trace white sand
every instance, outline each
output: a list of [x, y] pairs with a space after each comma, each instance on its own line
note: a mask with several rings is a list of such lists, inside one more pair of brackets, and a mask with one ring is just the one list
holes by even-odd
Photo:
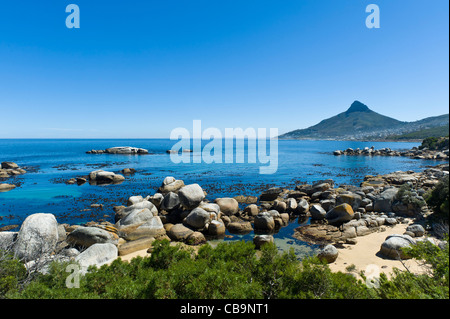
[[336, 271], [347, 272], [346, 268], [353, 264], [356, 268], [353, 272], [357, 274], [362, 270], [365, 270], [366, 274], [372, 273], [377, 271], [382, 272], [389, 276], [393, 271], [393, 268], [398, 268], [399, 270], [406, 271], [405, 266], [408, 267], [409, 271], [415, 273], [421, 273], [425, 271], [425, 269], [419, 265], [415, 259], [404, 260], [405, 267], [399, 260], [392, 260], [384, 257], [378, 253], [382, 244], [385, 240], [387, 236], [394, 234], [403, 234], [409, 224], [398, 224], [394, 226], [386, 226], [386, 231], [373, 233], [362, 237], [357, 237], [357, 245], [344, 245], [346, 248], [338, 248], [339, 254], [337, 260], [333, 263], [329, 264], [331, 270]]

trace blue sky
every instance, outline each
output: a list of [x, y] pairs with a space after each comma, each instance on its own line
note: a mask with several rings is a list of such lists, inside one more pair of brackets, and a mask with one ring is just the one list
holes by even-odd
[[[54, 137], [95, 138], [166, 138], [175, 127], [185, 127], [191, 130], [193, 120], [200, 119], [204, 127], [278, 128], [280, 134], [299, 128], [306, 128], [347, 109], [354, 100], [359, 100], [375, 111], [400, 120], [411, 121], [448, 112], [449, 98], [449, 4], [447, 0], [420, 1], [416, 0], [286, 0], [280, 1], [258, 0], [189, 0], [145, 1], [60, 0], [56, 1], [4, 1], [0, 5], [0, 138]], [[366, 5], [374, 3], [380, 7], [381, 29], [366, 29]], [[76, 3], [80, 9], [80, 29], [66, 29], [66, 5]]]

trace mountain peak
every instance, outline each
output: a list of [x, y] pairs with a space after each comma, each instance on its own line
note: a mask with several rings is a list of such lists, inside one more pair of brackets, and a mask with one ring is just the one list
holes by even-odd
[[362, 112], [370, 112], [371, 110], [364, 104], [358, 101], [354, 101], [350, 107], [345, 113]]

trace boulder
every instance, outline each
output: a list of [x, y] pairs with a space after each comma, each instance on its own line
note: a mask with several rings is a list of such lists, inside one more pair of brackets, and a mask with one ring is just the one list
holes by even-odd
[[350, 194], [341, 194], [336, 197], [336, 205], [340, 205], [345, 203], [350, 205], [354, 211], [358, 209], [362, 201], [362, 197], [359, 195], [352, 193], [348, 193]]
[[262, 212], [255, 216], [254, 223], [254, 225], [255, 229], [262, 231], [271, 231], [275, 228], [275, 224], [273, 216], [268, 212]]
[[294, 212], [296, 210], [298, 205], [297, 201], [293, 198], [288, 198], [286, 201], [287, 208], [286, 208], [288, 212]]
[[373, 203], [373, 207], [374, 211], [379, 212], [391, 212], [392, 210], [392, 205], [396, 196], [398, 192], [398, 188], [389, 188], [381, 193], [374, 201]]
[[312, 219], [315, 220], [320, 220], [324, 219], [327, 213], [326, 212], [320, 205], [312, 205], [310, 209], [309, 209], [311, 216]]
[[7, 251], [12, 248], [15, 241], [17, 237], [18, 233], [18, 232], [1, 231], [0, 234], [0, 250], [7, 250]]
[[334, 246], [330, 244], [322, 248], [318, 254], [318, 258], [328, 263], [333, 263], [337, 258], [339, 254], [339, 253], [335, 246]]
[[1, 184], [0, 185], [0, 192], [6, 192], [11, 190], [17, 187], [15, 186], [17, 185], [3, 183]]
[[1, 167], [0, 168], [3, 169], [18, 169], [19, 167], [16, 163], [12, 162], [5, 161], [1, 163]]
[[194, 232], [192, 229], [188, 228], [182, 224], [174, 224], [170, 229], [167, 234], [169, 238], [175, 241], [184, 241], [188, 238], [190, 234]]
[[[123, 218], [118, 221], [118, 225], [119, 227], [124, 226], [138, 224], [143, 223], [153, 218], [155, 216], [154, 215], [153, 211], [148, 208], [140, 208], [134, 207], [131, 211], [130, 209], [128, 214], [127, 212], [127, 207], [125, 210], [124, 208], [124, 210], [126, 214]], [[142, 203], [137, 203], [139, 204], [132, 205], [137, 206]], [[153, 205], [149, 202], [146, 202], [151, 205]], [[129, 208], [133, 207], [130, 206]]]
[[287, 210], [287, 206], [286, 202], [277, 200], [275, 200], [273, 205], [272, 208], [274, 210], [278, 211], [279, 213], [283, 213]]
[[133, 147], [126, 146], [124, 147], [114, 147], [106, 149], [104, 152], [108, 154], [122, 154], [135, 155], [146, 154], [150, 153], [146, 149]]
[[167, 176], [163, 181], [162, 185], [164, 185], [165, 186], [170, 184], [176, 181], [176, 179], [175, 178], [171, 176]]
[[203, 202], [198, 206], [208, 212], [212, 213], [216, 213], [214, 214], [219, 215], [220, 211], [220, 206], [218, 204], [214, 203], [207, 203]]
[[132, 196], [128, 198], [127, 202], [127, 206], [130, 206], [144, 201], [144, 198], [142, 196], [138, 195], [139, 196]]
[[257, 235], [253, 238], [253, 242], [254, 244], [256, 249], [260, 249], [262, 246], [263, 245], [269, 243], [274, 243], [274, 237], [271, 235]]
[[309, 204], [304, 198], [300, 199], [297, 206], [296, 213], [301, 214], [306, 214], [309, 210]]
[[414, 237], [421, 237], [425, 234], [425, 230], [423, 226], [419, 224], [414, 224], [407, 227], [406, 231], [412, 232], [414, 235]]
[[98, 243], [91, 246], [84, 251], [80, 253], [76, 258], [75, 256], [75, 261], [80, 265], [82, 274], [86, 273], [89, 266], [94, 266], [99, 267], [105, 264], [107, 264], [115, 260], [118, 256], [118, 248], [114, 244], [108, 243]]
[[118, 255], [121, 256], [127, 255], [134, 252], [150, 248], [155, 240], [153, 237], [148, 237], [126, 242], [118, 246]]
[[395, 235], [388, 236], [382, 244], [380, 249], [380, 253], [387, 257], [394, 259], [410, 259], [410, 257], [401, 250], [404, 248], [412, 246], [410, 245], [415, 245], [415, 241], [411, 236], [405, 235], [393, 234]]
[[117, 245], [118, 241], [118, 235], [114, 236], [114, 234], [103, 229], [96, 227], [86, 227], [80, 226], [74, 230], [69, 234], [67, 238], [67, 242], [72, 245], [79, 246], [87, 248], [97, 243], [109, 243]]
[[111, 172], [100, 170], [96, 170], [98, 171], [94, 171], [89, 174], [89, 179], [90, 183], [95, 185], [108, 184], [114, 184], [123, 182], [126, 178], [122, 175]]
[[15, 256], [26, 261], [30, 261], [38, 258], [42, 256], [53, 252], [58, 242], [58, 224], [54, 215], [52, 214], [38, 213], [29, 216], [25, 219], [21, 227], [14, 245]]
[[170, 211], [179, 207], [181, 203], [180, 202], [179, 195], [173, 192], [170, 192], [165, 194], [164, 199], [161, 206], [161, 209], [168, 211]]
[[193, 232], [187, 237], [186, 242], [189, 245], [200, 245], [206, 243], [206, 239], [205, 236], [200, 232], [197, 231]]
[[211, 219], [211, 213], [208, 212], [201, 208], [197, 207], [190, 212], [186, 218], [185, 221], [186, 224], [196, 229], [203, 229], [207, 223], [209, 223]]
[[156, 193], [152, 196], [149, 196], [147, 197], [148, 201], [155, 205], [155, 207], [159, 208], [162, 203], [164, 199], [164, 195], [161, 193]]
[[239, 212], [239, 204], [236, 199], [232, 198], [217, 198], [214, 202], [220, 207], [220, 211], [227, 216], [231, 216]]
[[119, 230], [120, 236], [129, 241], [134, 240], [141, 239], [139, 238], [159, 237], [166, 234], [164, 226], [159, 216], [152, 216], [152, 217], [142, 222], [136, 224], [132, 224], [120, 227]]
[[278, 187], [274, 187], [267, 190], [262, 193], [259, 198], [260, 201], [272, 201], [278, 198], [278, 196], [282, 193], [282, 189]]
[[205, 197], [205, 195], [202, 188], [197, 184], [191, 184], [183, 187], [178, 191], [178, 195], [181, 203], [186, 209], [192, 209], [198, 206], [202, 201]]
[[216, 220], [213, 220], [209, 225], [208, 229], [208, 233], [210, 236], [219, 237], [224, 236], [226, 231], [225, 225], [221, 222]]
[[347, 222], [353, 219], [354, 215], [354, 213], [352, 207], [348, 204], [344, 203], [335, 207], [327, 213], [325, 217], [331, 225], [339, 225], [343, 223]]
[[247, 213], [248, 216], [253, 216], [251, 217], [258, 215], [259, 211], [259, 210], [258, 206], [254, 204], [251, 204], [244, 208], [244, 213]]
[[226, 227], [229, 232], [233, 234], [246, 234], [252, 231], [254, 229], [253, 228], [250, 222], [244, 221], [234, 221], [236, 222], [232, 222], [228, 223]]
[[177, 192], [183, 187], [185, 186], [184, 181], [182, 180], [173, 180], [173, 177], [166, 177], [161, 186], [159, 187], [158, 192], [160, 193]]

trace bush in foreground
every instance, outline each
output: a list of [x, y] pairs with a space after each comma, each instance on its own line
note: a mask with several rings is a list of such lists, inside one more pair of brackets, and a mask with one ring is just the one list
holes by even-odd
[[[298, 261], [292, 251], [280, 254], [274, 244], [264, 245], [261, 251], [256, 251], [253, 244], [243, 242], [221, 243], [215, 249], [208, 245], [202, 246], [196, 254], [179, 246], [171, 246], [168, 241], [156, 241], [151, 257], [138, 257], [129, 262], [124, 262], [119, 259], [98, 269], [92, 268], [89, 273], [80, 278], [80, 288], [66, 288], [66, 279], [68, 275], [65, 264], [53, 264], [48, 275], [40, 275], [22, 290], [13, 289], [9, 291], [4, 291], [4, 296], [11, 298], [78, 298], [171, 299], [214, 299], [231, 298], [235, 299], [292, 298], [353, 299], [376, 298], [448, 298], [448, 246], [446, 251], [430, 250], [424, 254], [420, 246], [416, 252], [418, 257], [426, 259], [436, 271], [431, 275], [415, 276], [406, 272], [398, 272], [392, 280], [381, 277], [380, 288], [368, 288], [364, 282], [348, 274], [331, 272], [328, 266], [315, 258]], [[447, 265], [440, 263], [442, 255], [447, 256]]]

